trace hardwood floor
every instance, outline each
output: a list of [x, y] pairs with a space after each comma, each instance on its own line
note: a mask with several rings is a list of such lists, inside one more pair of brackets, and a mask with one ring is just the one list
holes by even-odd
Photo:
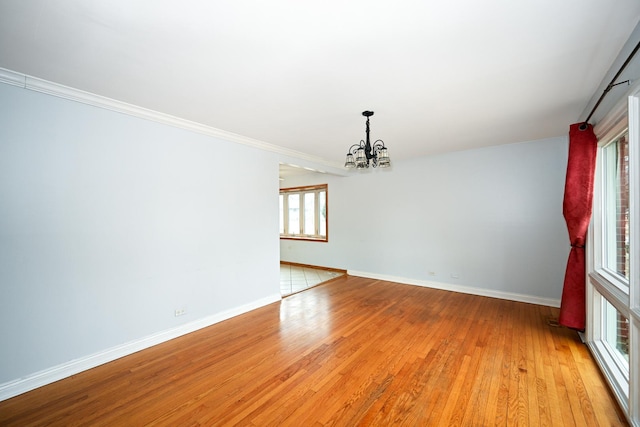
[[0, 426], [57, 425], [103, 425], [107, 426], [170, 425], [318, 426], [322, 425], [501, 426], [610, 426], [627, 425], [589, 353], [574, 331], [549, 325], [549, 319], [557, 318], [558, 309], [347, 276], [340, 278], [259, 309], [8, 400], [0, 403]]

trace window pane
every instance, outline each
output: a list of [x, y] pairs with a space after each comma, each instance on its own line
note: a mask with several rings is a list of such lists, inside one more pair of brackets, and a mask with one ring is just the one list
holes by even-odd
[[320, 215], [319, 226], [319, 235], [326, 236], [326, 221], [327, 223], [326, 214], [326, 192], [322, 190], [319, 194], [319, 211]]
[[605, 252], [604, 257], [605, 267], [611, 271], [617, 273], [628, 280], [629, 276], [629, 172], [628, 132], [604, 148], [603, 152], [604, 158], [604, 210]]
[[309, 235], [315, 235], [315, 193], [304, 193], [304, 234]]
[[300, 194], [288, 194], [288, 220], [289, 218], [288, 228], [289, 234], [300, 234], [300, 220], [299, 216]]
[[603, 340], [607, 342], [614, 351], [618, 358], [624, 361], [628, 371], [629, 355], [629, 323], [627, 319], [611, 305], [608, 301], [604, 300], [603, 315]]
[[284, 234], [284, 197], [283, 195], [279, 195], [279, 230], [280, 234]]

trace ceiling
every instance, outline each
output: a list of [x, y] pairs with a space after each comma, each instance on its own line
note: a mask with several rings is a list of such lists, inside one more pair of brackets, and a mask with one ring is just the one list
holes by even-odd
[[329, 0], [314, 3], [295, 0], [185, 0], [178, 2], [171, 0], [1, 0], [0, 5], [0, 67], [200, 123], [310, 155], [333, 164], [342, 163], [348, 147], [364, 137], [364, 110], [373, 110], [371, 138], [385, 140], [392, 161], [417, 156], [566, 135], [569, 124], [585, 118], [581, 114], [639, 20], [640, 4], [637, 0], [470, 0], [448, 1]]

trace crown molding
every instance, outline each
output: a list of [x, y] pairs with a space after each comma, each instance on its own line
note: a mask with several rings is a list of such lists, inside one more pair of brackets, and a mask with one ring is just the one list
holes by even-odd
[[6, 69], [0, 68], [0, 82], [3, 83], [20, 87], [25, 88], [26, 86], [26, 76], [22, 74], [11, 71]]
[[57, 97], [113, 111], [187, 130], [227, 141], [245, 145], [286, 156], [304, 160], [331, 168], [341, 169], [342, 165], [308, 154], [230, 132], [199, 123], [102, 96], [6, 69], [0, 67], [0, 82]]

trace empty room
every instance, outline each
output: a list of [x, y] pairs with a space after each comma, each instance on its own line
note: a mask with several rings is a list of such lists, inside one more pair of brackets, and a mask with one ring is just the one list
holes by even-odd
[[363, 2], [155, 1], [1, 0], [0, 9], [0, 426], [88, 425], [406, 426], [640, 426], [640, 3], [633, 0]]

